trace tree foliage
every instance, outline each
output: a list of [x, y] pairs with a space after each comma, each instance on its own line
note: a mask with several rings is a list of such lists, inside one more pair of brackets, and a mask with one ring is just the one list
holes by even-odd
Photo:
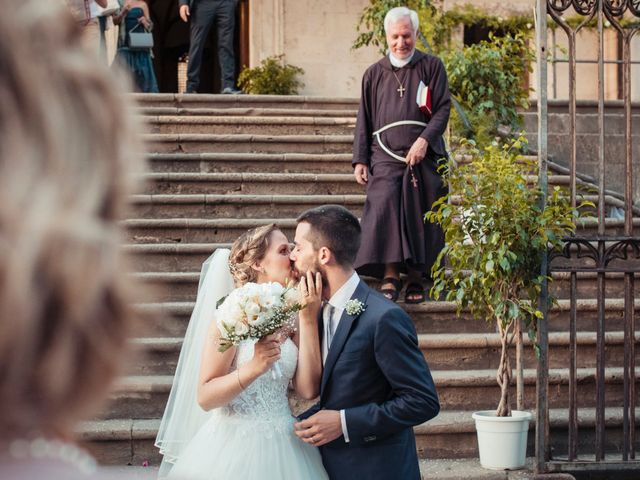
[[519, 154], [525, 141], [522, 137], [503, 145], [493, 144], [480, 151], [471, 143], [466, 144], [469, 161], [460, 165], [448, 164], [443, 167], [443, 173], [452, 193], [435, 202], [431, 212], [426, 213], [427, 221], [441, 224], [445, 237], [445, 245], [432, 269], [434, 284], [430, 293], [435, 298], [455, 302], [459, 313], [466, 308], [476, 318], [496, 324], [501, 335], [503, 346], [498, 378], [502, 391], [498, 415], [510, 415], [508, 388], [511, 375], [508, 351], [514, 336], [515, 322], [519, 320], [534, 342], [537, 320], [542, 314], [537, 307], [544, 277], [540, 275], [543, 252], [560, 247], [562, 238], [574, 232], [578, 211], [573, 209], [565, 195], [558, 186], [552, 190], [545, 205], [541, 207], [542, 191], [529, 181], [537, 174], [537, 163]]
[[518, 109], [529, 107], [529, 87], [525, 83], [527, 72], [531, 71], [531, 63], [535, 59], [524, 35], [519, 33], [514, 36], [510, 34], [500, 37], [490, 33], [488, 40], [459, 49], [446, 52], [443, 57], [447, 72], [451, 92], [457, 98], [465, 112], [473, 130], [466, 129], [457, 114], [453, 112], [451, 122], [452, 130], [462, 137], [469, 138], [474, 137], [479, 145], [488, 145], [497, 135], [500, 127], [507, 127], [507, 131], [518, 132], [523, 124]]

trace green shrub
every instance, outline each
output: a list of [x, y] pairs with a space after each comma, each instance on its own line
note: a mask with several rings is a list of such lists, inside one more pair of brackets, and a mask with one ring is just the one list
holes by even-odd
[[534, 56], [523, 34], [509, 35], [498, 37], [490, 34], [489, 40], [446, 53], [443, 58], [448, 76], [450, 90], [460, 103], [471, 124], [472, 130], [466, 129], [455, 112], [452, 112], [451, 124], [452, 130], [456, 136], [467, 138], [473, 137], [479, 145], [489, 145], [498, 133], [499, 126], [505, 126], [512, 132], [520, 131], [522, 123], [518, 108], [528, 108], [529, 87], [525, 84], [526, 74], [531, 71], [531, 66]]
[[284, 55], [272, 56], [264, 59], [258, 67], [252, 68], [245, 67], [241, 72], [238, 79], [239, 86], [244, 92], [254, 94], [295, 95], [304, 84], [297, 77], [304, 74], [304, 70], [299, 67], [284, 63]]

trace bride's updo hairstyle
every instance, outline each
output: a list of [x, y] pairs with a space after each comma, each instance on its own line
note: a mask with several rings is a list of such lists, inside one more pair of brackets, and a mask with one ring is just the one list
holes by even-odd
[[80, 28], [71, 18], [64, 1], [6, 0], [0, 20], [0, 210], [0, 420], [1, 442], [37, 435], [69, 437], [79, 421], [92, 415], [107, 396], [113, 379], [120, 370], [132, 320], [137, 317], [131, 306], [140, 299], [137, 288], [132, 287], [122, 252], [123, 234], [121, 224], [134, 181], [143, 164], [135, 120], [123, 94], [129, 86], [83, 46]]
[[272, 232], [280, 230], [274, 223], [249, 230], [241, 235], [232, 245], [229, 260], [229, 267], [237, 287], [257, 280], [258, 271], [252, 267], [257, 262], [264, 258], [270, 245], [270, 239]]

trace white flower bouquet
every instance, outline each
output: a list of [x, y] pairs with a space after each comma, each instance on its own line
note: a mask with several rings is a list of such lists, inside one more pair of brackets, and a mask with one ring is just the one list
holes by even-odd
[[223, 352], [245, 340], [259, 339], [283, 329], [295, 329], [295, 314], [304, 307], [300, 292], [290, 284], [285, 286], [274, 282], [264, 284], [249, 283], [231, 292], [224, 300], [218, 310], [217, 323], [221, 334], [218, 351]]

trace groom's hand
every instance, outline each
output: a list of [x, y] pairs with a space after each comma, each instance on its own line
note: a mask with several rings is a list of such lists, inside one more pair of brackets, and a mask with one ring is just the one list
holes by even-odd
[[321, 410], [312, 416], [294, 425], [296, 435], [306, 443], [318, 447], [328, 443], [338, 438], [343, 435], [341, 420], [339, 411], [331, 410]]

